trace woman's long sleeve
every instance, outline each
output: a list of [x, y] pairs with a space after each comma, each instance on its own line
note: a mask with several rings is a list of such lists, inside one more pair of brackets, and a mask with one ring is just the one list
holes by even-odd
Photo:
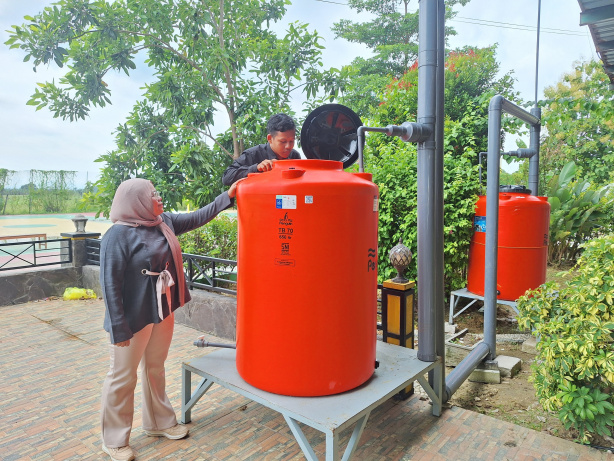
[[110, 323], [108, 327], [111, 343], [115, 344], [132, 338], [133, 334], [130, 328], [129, 323], [125, 315], [123, 300], [124, 299], [123, 292], [125, 280], [125, 272], [127, 264], [127, 249], [124, 245], [121, 236], [121, 228], [115, 229], [111, 228], [101, 243], [100, 260], [100, 281], [107, 311], [107, 317]]

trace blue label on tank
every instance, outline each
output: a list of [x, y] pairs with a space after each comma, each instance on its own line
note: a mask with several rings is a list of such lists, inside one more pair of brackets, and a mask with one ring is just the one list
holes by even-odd
[[486, 217], [484, 216], [475, 216], [474, 219], [474, 231], [477, 232], [486, 232]]
[[276, 208], [278, 209], [282, 209], [282, 199], [279, 195], [277, 199], [276, 197]]

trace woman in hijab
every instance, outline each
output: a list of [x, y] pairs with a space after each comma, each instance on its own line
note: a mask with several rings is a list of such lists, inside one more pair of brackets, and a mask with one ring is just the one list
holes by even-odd
[[162, 200], [150, 181], [138, 178], [128, 180], [119, 185], [113, 200], [110, 217], [114, 224], [105, 234], [101, 242], [100, 261], [100, 278], [106, 309], [104, 328], [110, 335], [110, 368], [103, 385], [101, 407], [102, 449], [115, 461], [128, 461], [134, 459], [134, 451], [128, 446], [134, 411], [134, 392], [137, 380], [137, 368], [141, 363], [142, 399], [142, 422], [146, 435], [180, 439], [188, 435], [188, 428], [177, 423], [175, 413], [165, 391], [165, 372], [164, 367], [173, 334], [174, 322], [173, 312], [191, 299], [185, 280], [180, 246], [176, 236], [204, 225], [231, 204], [236, 193], [236, 183], [209, 204], [195, 212], [178, 214], [164, 213]]

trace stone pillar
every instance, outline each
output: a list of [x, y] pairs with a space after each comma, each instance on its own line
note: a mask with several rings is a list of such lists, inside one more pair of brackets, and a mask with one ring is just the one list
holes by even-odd
[[[72, 240], [72, 267], [80, 268], [85, 265], [87, 260], [87, 255], [85, 243], [85, 240], [89, 238], [99, 238], [101, 234], [99, 233], [91, 233], [85, 231], [85, 226], [88, 219], [83, 215], [80, 214], [71, 219], [75, 225], [76, 231], [68, 233], [60, 233], [61, 237]], [[71, 264], [62, 264], [63, 267], [71, 266]], [[63, 244], [62, 247], [64, 248], [68, 246]]]

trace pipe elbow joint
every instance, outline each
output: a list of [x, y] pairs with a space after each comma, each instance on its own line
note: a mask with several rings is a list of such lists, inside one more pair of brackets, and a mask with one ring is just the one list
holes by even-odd
[[535, 149], [527, 148], [520, 148], [518, 149], [517, 150], [517, 157], [520, 158], [530, 158], [537, 154], [536, 150]]
[[389, 125], [386, 128], [386, 134], [389, 136], [399, 136], [404, 142], [424, 142], [430, 137], [433, 131], [430, 125], [413, 122], [404, 122], [401, 126]]
[[502, 95], [499, 94], [492, 97], [489, 104], [489, 111], [501, 111], [503, 106], [503, 101], [504, 103], [505, 99]]

